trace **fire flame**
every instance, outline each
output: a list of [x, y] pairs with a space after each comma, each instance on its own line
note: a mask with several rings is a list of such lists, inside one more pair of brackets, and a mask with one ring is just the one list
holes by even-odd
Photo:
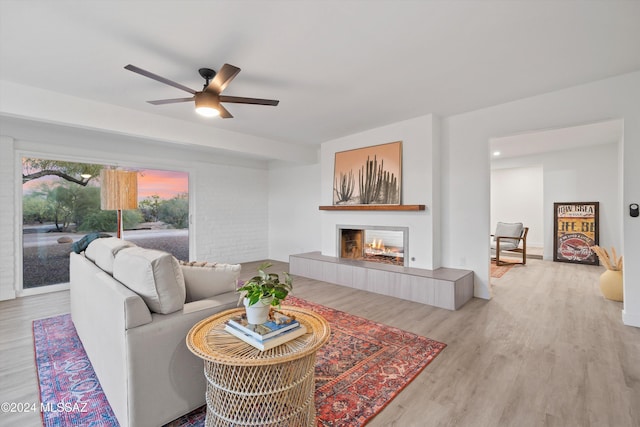
[[376, 240], [375, 238], [370, 245], [370, 248], [382, 251], [386, 250], [385, 249], [385, 247], [383, 243], [382, 239]]

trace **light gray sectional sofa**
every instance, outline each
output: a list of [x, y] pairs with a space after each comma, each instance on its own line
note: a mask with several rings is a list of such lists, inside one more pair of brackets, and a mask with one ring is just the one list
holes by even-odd
[[105, 393], [121, 427], [159, 427], [205, 404], [205, 381], [202, 361], [190, 353], [185, 344], [186, 334], [195, 323], [218, 312], [235, 307], [237, 301], [236, 282], [240, 273], [240, 265], [219, 264], [183, 265], [168, 253], [138, 247], [121, 239], [103, 238], [93, 241], [82, 254], [70, 253], [71, 315], [77, 331]]

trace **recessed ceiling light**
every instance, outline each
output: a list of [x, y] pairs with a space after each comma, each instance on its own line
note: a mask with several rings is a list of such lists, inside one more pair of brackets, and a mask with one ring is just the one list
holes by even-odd
[[493, 157], [494, 156], [496, 157], [501, 155], [501, 152], [499, 151], [494, 151], [493, 153]]

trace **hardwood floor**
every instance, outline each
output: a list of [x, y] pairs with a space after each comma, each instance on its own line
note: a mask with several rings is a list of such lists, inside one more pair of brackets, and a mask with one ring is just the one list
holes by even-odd
[[[391, 426], [470, 426], [474, 427], [513, 426], [600, 426], [631, 427], [640, 425], [640, 329], [624, 326], [621, 320], [622, 304], [602, 299], [598, 287], [598, 277], [603, 267], [584, 266], [529, 259], [527, 265], [514, 267], [500, 279], [492, 279], [494, 298], [490, 301], [473, 299], [460, 310], [455, 312], [299, 277], [294, 280], [295, 295], [322, 304], [445, 342], [448, 346], [410, 385], [367, 425], [374, 427]], [[69, 311], [68, 291], [50, 294], [0, 302], [0, 402], [39, 402], [33, 354], [31, 320]], [[38, 413], [12, 414], [0, 413], [0, 425], [40, 426], [40, 418]], [[258, 262], [243, 265], [243, 278], [252, 277]], [[275, 262], [271, 272], [287, 270], [287, 264]]]

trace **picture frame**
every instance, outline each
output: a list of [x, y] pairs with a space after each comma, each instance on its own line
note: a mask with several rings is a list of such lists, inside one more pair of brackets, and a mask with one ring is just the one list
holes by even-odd
[[402, 141], [388, 143], [339, 152], [335, 152], [333, 190], [333, 205], [400, 205], [402, 197]]
[[592, 265], [600, 265], [597, 255], [589, 248], [599, 244], [599, 202], [555, 202], [554, 207], [554, 261]]

